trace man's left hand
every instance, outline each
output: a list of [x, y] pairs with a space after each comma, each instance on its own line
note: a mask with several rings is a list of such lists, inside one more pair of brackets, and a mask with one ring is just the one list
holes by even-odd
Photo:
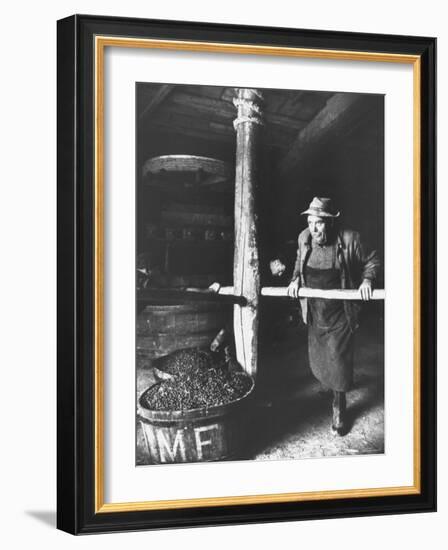
[[364, 279], [362, 283], [359, 288], [360, 293], [363, 301], [368, 301], [372, 299], [372, 292], [373, 294], [372, 287], [372, 282], [368, 279]]

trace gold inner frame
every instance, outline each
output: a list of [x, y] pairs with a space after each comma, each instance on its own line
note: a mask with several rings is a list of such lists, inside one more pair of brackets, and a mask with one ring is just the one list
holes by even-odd
[[[95, 498], [94, 503], [95, 513], [172, 509], [232, 505], [325, 500], [335, 499], [417, 494], [421, 492], [421, 435], [420, 415], [421, 399], [420, 376], [421, 363], [420, 320], [420, 282], [421, 260], [420, 237], [421, 215], [421, 61], [420, 56], [412, 55], [297, 48], [187, 41], [126, 38], [110, 36], [96, 36], [94, 45], [95, 65], [95, 257], [95, 321], [94, 358], [95, 380], [95, 424], [94, 428], [95, 436]], [[413, 188], [414, 208], [413, 213], [414, 229], [413, 240], [414, 257], [413, 274], [414, 322], [413, 423], [413, 448], [414, 466], [413, 485], [408, 486], [305, 492], [185, 499], [115, 503], [104, 503], [104, 206], [104, 51], [107, 46], [130, 48], [149, 48], [184, 51], [196, 51], [216, 53], [232, 53], [324, 59], [400, 63], [413, 64]]]

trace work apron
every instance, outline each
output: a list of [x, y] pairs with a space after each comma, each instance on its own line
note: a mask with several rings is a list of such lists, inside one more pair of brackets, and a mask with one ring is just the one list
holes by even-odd
[[[345, 314], [344, 304], [342, 300], [332, 300], [316, 298], [309, 298], [308, 303], [308, 340], [309, 362], [312, 373], [326, 388], [338, 391], [348, 391], [352, 385], [353, 375], [353, 356], [354, 338]], [[340, 273], [333, 258], [333, 267], [328, 269], [320, 269], [313, 267], [305, 266], [304, 271], [305, 285], [310, 288], [325, 289], [334, 289], [341, 288]]]

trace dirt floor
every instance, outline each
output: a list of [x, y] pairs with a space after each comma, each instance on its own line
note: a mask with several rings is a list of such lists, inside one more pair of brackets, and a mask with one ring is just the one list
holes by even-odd
[[[245, 445], [236, 459], [277, 460], [365, 454], [378, 454], [384, 452], [384, 352], [383, 323], [378, 310], [372, 308], [366, 316], [356, 336], [354, 388], [347, 394], [347, 411], [350, 429], [344, 437], [334, 434], [331, 429], [331, 395], [322, 396], [319, 392], [319, 384], [311, 374], [307, 360], [307, 343], [306, 328], [295, 324], [289, 326], [278, 340], [261, 349], [255, 396], [247, 422]], [[147, 368], [138, 368], [137, 391], [138, 395], [154, 381], [152, 370]], [[148, 464], [149, 460], [139, 423], [137, 421], [137, 465]]]

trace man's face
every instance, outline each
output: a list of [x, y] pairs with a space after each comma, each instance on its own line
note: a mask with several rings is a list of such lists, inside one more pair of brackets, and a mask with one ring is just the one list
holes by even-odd
[[323, 245], [327, 242], [329, 223], [327, 219], [317, 216], [309, 215], [307, 220], [309, 229], [314, 242], [319, 245]]
[[275, 259], [270, 262], [270, 267], [272, 275], [278, 277], [282, 276], [285, 271], [286, 267], [279, 259]]

